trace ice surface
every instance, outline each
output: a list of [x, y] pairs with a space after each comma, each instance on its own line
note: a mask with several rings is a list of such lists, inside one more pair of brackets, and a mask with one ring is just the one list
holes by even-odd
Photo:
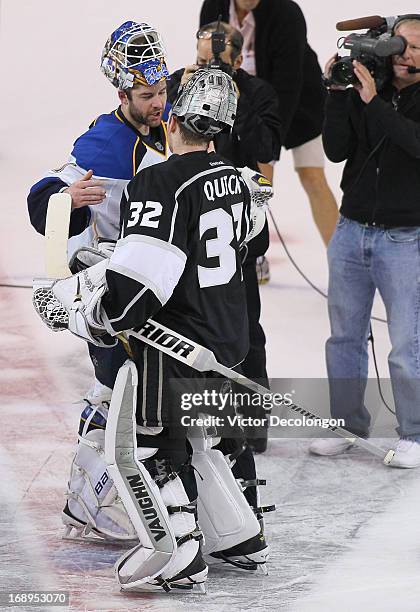
[[[266, 532], [272, 548], [268, 577], [212, 565], [207, 595], [121, 595], [113, 577], [113, 563], [121, 551], [113, 547], [62, 541], [60, 513], [64, 503], [64, 490], [76, 435], [81, 399], [89, 386], [91, 372], [84, 345], [66, 333], [54, 334], [45, 329], [32, 310], [30, 290], [0, 288], [0, 389], [1, 393], [0, 510], [0, 590], [59, 589], [71, 591], [70, 611], [140, 610], [151, 612], [203, 611], [208, 612], [271, 611], [315, 612], [419, 612], [420, 532], [418, 513], [420, 494], [418, 471], [391, 470], [363, 451], [355, 450], [345, 456], [329, 459], [307, 455], [308, 440], [271, 440], [268, 452], [257, 458], [260, 477], [269, 480], [262, 501], [277, 503], [277, 512], [266, 516]], [[108, 3], [106, 12], [99, 0], [64, 2], [1, 1], [0, 46], [9, 68], [4, 71], [1, 121], [0, 281], [24, 283], [43, 273], [42, 240], [28, 224], [25, 206], [26, 191], [46, 168], [59, 166], [66, 158], [71, 143], [99, 112], [107, 112], [116, 105], [115, 94], [97, 70], [100, 48], [112, 27], [128, 18], [146, 19], [162, 28], [174, 68], [193, 59], [194, 42], [187, 37], [196, 25], [199, 1], [193, 0], [149, 6], [130, 0], [121, 5]], [[313, 378], [325, 376], [324, 347], [329, 328], [325, 301], [306, 286], [288, 262], [274, 233], [270, 253], [272, 280], [263, 290], [263, 320], [268, 342], [268, 365], [271, 377]], [[310, 217], [308, 204], [286, 153], [276, 172], [276, 195], [272, 209], [293, 255], [312, 280], [325, 290], [327, 280], [325, 252]], [[332, 2], [325, 2], [325, 15], [331, 10], [328, 24], [315, 2], [300, 0], [308, 19], [310, 39], [324, 60], [334, 51], [334, 21], [366, 13], [362, 0], [356, 0], [344, 15]], [[386, 377], [389, 342], [385, 326], [374, 325], [380, 372]], [[394, 14], [394, 2], [370, 2], [368, 13]], [[338, 196], [339, 167], [327, 166], [328, 176]], [[183, 8], [184, 41], [179, 40], [181, 24], [174, 30], [180, 4]], [[418, 10], [412, 1], [403, 6], [405, 12]], [[374, 311], [383, 316], [383, 305], [378, 301]]]

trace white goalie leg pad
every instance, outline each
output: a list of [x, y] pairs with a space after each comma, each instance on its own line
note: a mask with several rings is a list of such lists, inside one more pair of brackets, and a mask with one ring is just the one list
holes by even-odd
[[207, 554], [231, 548], [255, 536], [260, 533], [260, 525], [236, 481], [223, 455], [220, 451], [208, 447], [207, 439], [198, 437], [188, 437], [193, 449], [192, 465], [200, 475], [197, 479], [198, 497], [198, 515], [200, 526], [204, 534], [203, 554]]
[[[128, 361], [120, 368], [114, 388], [105, 435], [105, 454], [109, 472], [113, 479], [130, 518], [139, 536], [140, 544], [123, 555], [115, 565], [116, 576], [122, 590], [169, 590], [173, 587], [191, 588], [196, 584], [204, 582], [207, 576], [207, 568], [201, 556], [198, 540], [202, 538], [195, 521], [195, 507], [190, 503], [182, 482], [177, 474], [170, 472], [168, 467], [162, 478], [161, 471], [157, 470], [157, 485], [147, 468], [138, 459], [141, 449], [136, 449], [136, 437], [137, 371], [133, 362]], [[141, 428], [144, 435], [160, 433], [160, 428]], [[141, 454], [145, 457], [153, 455], [157, 449], [147, 449]], [[151, 468], [161, 463], [149, 458]]]
[[121, 557], [117, 562], [115, 567], [117, 579], [123, 589], [136, 588], [152, 580], [163, 572], [172, 560], [176, 550], [176, 537], [170, 526], [168, 513], [157, 486], [146, 469], [136, 458], [136, 426], [135, 415], [137, 400], [137, 371], [133, 362], [128, 361], [120, 368], [114, 387], [105, 436], [105, 457], [108, 469], [140, 540], [140, 544]]
[[[75, 456], [72, 463], [67, 493], [67, 504], [62, 515], [62, 520], [66, 527], [65, 537], [71, 537], [74, 529], [78, 537], [85, 539], [94, 540], [98, 539], [122, 541], [132, 541], [137, 539], [137, 534], [128, 516], [115, 487], [108, 473], [104, 457], [104, 448], [105, 432], [99, 429], [95, 429], [83, 435], [80, 439]], [[104, 407], [100, 413], [106, 416]]]
[[207, 577], [207, 568], [201, 557], [199, 540], [201, 539], [201, 533], [197, 527], [194, 511], [194, 506], [190, 503], [181, 480], [178, 476], [166, 482], [162, 488], [158, 489], [145, 468], [144, 475], [145, 479], [150, 479], [149, 486], [157, 488], [156, 494], [161, 494], [163, 501], [168, 510], [175, 509], [169, 516], [169, 524], [177, 543], [171, 560], [161, 572], [157, 575], [144, 578], [145, 568], [151, 564], [151, 559], [149, 552], [142, 543], [125, 554], [117, 561], [116, 568], [117, 578], [122, 590], [136, 591], [159, 590], [163, 589], [168, 591], [172, 588], [191, 588], [195, 585], [204, 583]]
[[[190, 502], [180, 478], [177, 476], [173, 480], [169, 480], [160, 490], [164, 503], [168, 509], [181, 507], [190, 508], [191, 512], [177, 511], [170, 515], [170, 524], [177, 540], [177, 552], [170, 563], [162, 573], [162, 578], [168, 580], [182, 572], [194, 559], [199, 551], [200, 546], [201, 532], [198, 531], [195, 515], [195, 507]], [[185, 541], [181, 544], [183, 537], [192, 534], [200, 537], [194, 537]]]

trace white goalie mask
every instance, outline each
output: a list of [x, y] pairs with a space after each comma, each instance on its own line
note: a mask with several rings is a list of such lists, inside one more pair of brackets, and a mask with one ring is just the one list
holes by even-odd
[[101, 60], [101, 70], [109, 81], [116, 87], [123, 90], [131, 88], [137, 83], [150, 86], [170, 76], [165, 61], [165, 49], [160, 34], [152, 27], [145, 23], [138, 23], [131, 21], [127, 21], [114, 31], [108, 39], [103, 50]]
[[225, 128], [232, 128], [236, 117], [237, 101], [237, 96], [232, 78], [220, 69], [211, 68], [197, 70], [182, 88], [172, 108], [172, 112], [185, 127], [191, 131], [203, 135], [215, 135]]

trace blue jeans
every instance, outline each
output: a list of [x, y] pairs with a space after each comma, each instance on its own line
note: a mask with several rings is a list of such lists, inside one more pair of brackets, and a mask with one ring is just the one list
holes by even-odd
[[329, 276], [328, 305], [331, 329], [331, 336], [326, 344], [326, 356], [330, 390], [331, 413], [334, 418], [345, 418], [347, 428], [358, 435], [368, 436], [370, 422], [370, 416], [364, 405], [364, 395], [368, 374], [368, 354], [367, 349], [370, 319], [375, 290], [379, 291], [385, 305], [392, 348], [388, 361], [398, 423], [398, 432], [401, 437], [414, 437], [420, 435], [420, 361], [419, 338], [420, 308], [420, 227], [401, 227], [387, 230], [365, 226], [341, 216], [328, 248]]

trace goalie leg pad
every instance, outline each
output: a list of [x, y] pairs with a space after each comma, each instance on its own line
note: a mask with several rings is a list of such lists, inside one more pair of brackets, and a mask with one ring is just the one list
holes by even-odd
[[85, 398], [89, 403], [95, 405], [99, 405], [103, 402], [107, 402], [108, 406], [111, 400], [112, 394], [112, 388], [100, 382], [96, 376], [92, 388], [88, 392]]
[[[149, 591], [179, 589], [192, 589], [196, 585], [205, 583], [208, 570], [201, 553], [199, 541], [203, 538], [196, 522], [196, 508], [194, 503], [190, 503], [181, 480], [171, 469], [169, 464], [165, 466], [166, 475], [157, 479], [158, 486], [148, 472], [155, 472], [154, 466], [159, 463], [159, 471], [162, 475], [162, 461], [151, 459], [145, 461], [148, 468], [144, 468], [143, 476], [152, 490], [155, 486], [156, 500], [160, 494], [163, 503], [162, 510], [166, 508], [169, 519], [168, 523], [176, 542], [172, 559], [159, 574], [146, 580], [144, 576], [146, 568], [150, 570], [154, 555], [150, 555], [149, 551], [142, 543], [130, 550], [117, 561], [116, 568], [117, 578], [122, 590], [135, 591]], [[156, 533], [159, 534], [157, 528], [155, 524]]]
[[207, 575], [207, 567], [202, 559], [199, 547], [200, 534], [197, 529], [195, 518], [195, 509], [191, 505], [180, 478], [166, 463], [156, 459], [146, 460], [147, 468], [137, 459], [136, 442], [137, 371], [133, 362], [127, 361], [118, 374], [112, 397], [105, 436], [105, 455], [108, 469], [140, 540], [140, 544], [122, 556], [115, 565], [117, 580], [123, 590], [169, 590], [173, 588], [192, 588], [195, 584], [204, 582]]
[[205, 541], [202, 553], [207, 554], [217, 551], [228, 549], [258, 535], [260, 531], [260, 525], [236, 481], [223, 455], [220, 451], [203, 447], [200, 439], [191, 438], [190, 442], [194, 450], [192, 464], [202, 478], [197, 478], [198, 496], [198, 514], [200, 525], [204, 533]]
[[[67, 503], [62, 515], [63, 522], [66, 527], [65, 538], [70, 537], [74, 529], [79, 537], [90, 540], [127, 541], [137, 540], [137, 534], [125, 510], [109, 475], [104, 458], [104, 443], [105, 433], [103, 429], [95, 428], [81, 437], [72, 463], [67, 493]], [[92, 411], [87, 418], [92, 417]]]

